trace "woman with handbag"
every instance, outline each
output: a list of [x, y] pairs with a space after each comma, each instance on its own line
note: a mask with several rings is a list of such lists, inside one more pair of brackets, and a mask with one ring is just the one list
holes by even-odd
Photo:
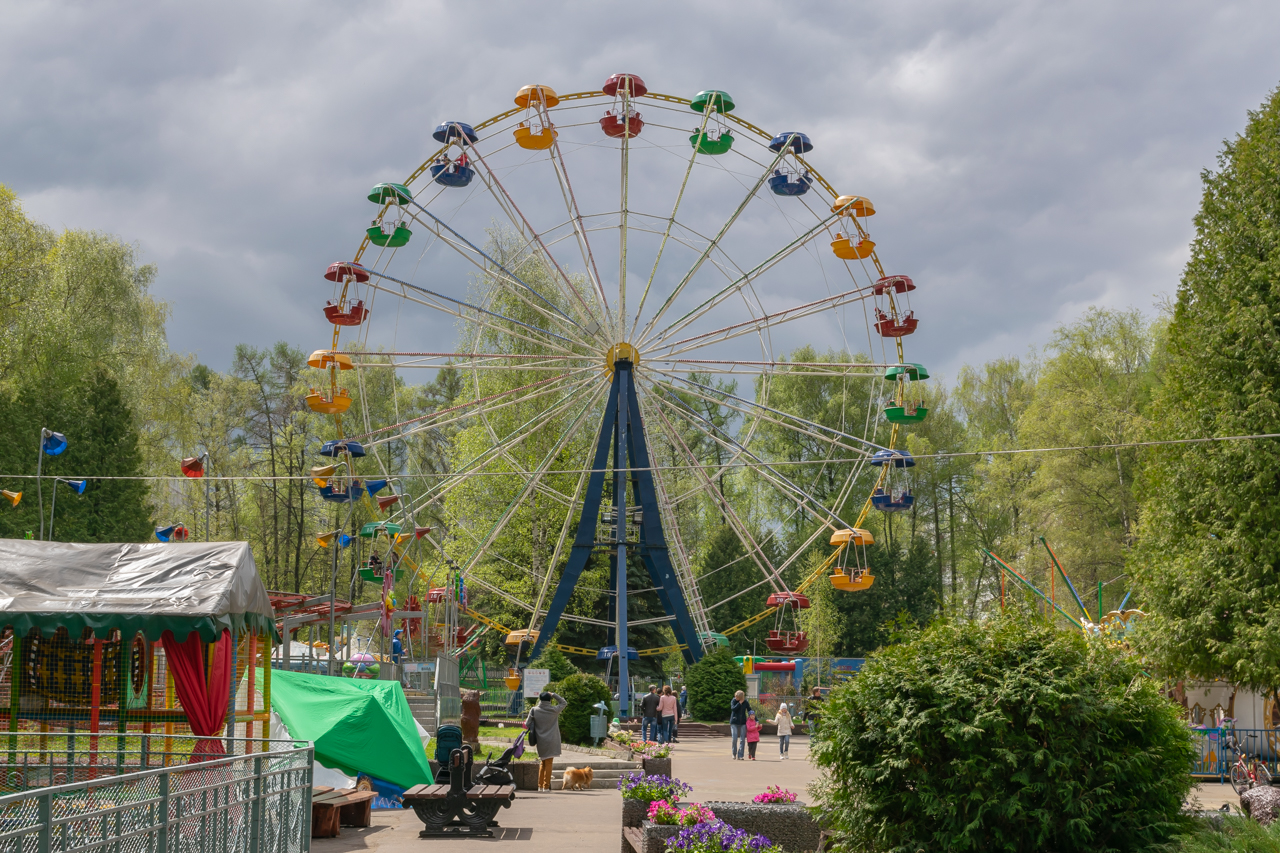
[[561, 713], [567, 706], [567, 701], [557, 694], [546, 692], [539, 694], [539, 702], [530, 712], [525, 725], [529, 733], [527, 739], [529, 745], [536, 747], [540, 761], [538, 789], [551, 791], [553, 760], [561, 755], [561, 739], [559, 727], [559, 718]]

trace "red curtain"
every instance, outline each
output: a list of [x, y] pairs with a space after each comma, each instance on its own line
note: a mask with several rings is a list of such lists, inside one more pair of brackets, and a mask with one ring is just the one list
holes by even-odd
[[184, 642], [179, 642], [171, 631], [165, 631], [161, 638], [178, 698], [194, 734], [202, 738], [196, 745], [190, 760], [193, 762], [226, 755], [223, 741], [214, 737], [224, 726], [229, 698], [232, 675], [232, 640], [229, 631], [225, 630], [220, 639], [214, 644], [211, 665], [206, 680], [204, 645], [196, 631], [191, 633]]

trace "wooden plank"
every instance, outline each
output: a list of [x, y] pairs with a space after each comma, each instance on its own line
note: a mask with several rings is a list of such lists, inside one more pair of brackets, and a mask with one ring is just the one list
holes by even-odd
[[313, 797], [330, 792], [335, 789], [329, 786], [313, 786]]
[[637, 853], [642, 853], [643, 849], [643, 832], [640, 828], [634, 827], [624, 827], [622, 831], [625, 839]]
[[433, 787], [433, 785], [425, 784], [421, 784], [413, 786], [407, 790], [403, 796], [408, 797], [416, 796]]

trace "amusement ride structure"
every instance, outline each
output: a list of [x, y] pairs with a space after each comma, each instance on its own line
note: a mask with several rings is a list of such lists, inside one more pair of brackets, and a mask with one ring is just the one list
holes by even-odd
[[[837, 192], [807, 159], [815, 145], [804, 132], [769, 133], [741, 118], [728, 92], [709, 90], [688, 98], [653, 93], [635, 74], [613, 74], [599, 90], [560, 94], [540, 83], [518, 89], [514, 108], [478, 123], [445, 120], [431, 134], [438, 147], [403, 181], [379, 183], [368, 194], [374, 218], [353, 255], [323, 272], [333, 291], [324, 312], [333, 336], [308, 362], [328, 375], [305, 399], [311, 410], [334, 416], [340, 438], [324, 445], [325, 462], [312, 471], [322, 497], [332, 502], [370, 501], [386, 518], [361, 534], [386, 537], [388, 549], [362, 573], [390, 590], [413, 542], [445, 543], [413, 520], [427, 511], [448, 513], [448, 497], [471, 476], [499, 467], [520, 486], [502, 493], [497, 521], [477, 530], [469, 518], [449, 517], [454, 579], [429, 595], [502, 633], [519, 658], [535, 659], [565, 619], [608, 626], [614, 641], [600, 650], [560, 647], [613, 660], [625, 684], [629, 659], [678, 651], [691, 663], [726, 636], [773, 617], [767, 644], [776, 654], [798, 655], [809, 646], [796, 614], [810, 604], [803, 591], [828, 572], [836, 589], [854, 591], [871, 586], [865, 549], [874, 539], [862, 526], [868, 512], [910, 510], [910, 454], [898, 448], [901, 426], [924, 420], [923, 366], [905, 361], [903, 340], [919, 326], [908, 300], [916, 286], [908, 276], [885, 274], [870, 234], [871, 200]], [[715, 602], [704, 601], [676, 515], [681, 503], [707, 498], [733, 530], [770, 593], [763, 613], [714, 632]], [[523, 505], [536, 494], [563, 508], [549, 565], [536, 574], [529, 601], [476, 573]], [[357, 423], [343, 415], [364, 393], [370, 371], [449, 367], [463, 377], [468, 392], [456, 405], [413, 419], [376, 424], [366, 405]], [[427, 429], [482, 425], [488, 447], [446, 474], [423, 479], [393, 466], [378, 448]], [[752, 525], [721, 494], [721, 475], [746, 468], [787, 507], [784, 523], [801, 518], [814, 532], [780, 558], [765, 541], [777, 531]], [[789, 413], [772, 399], [778, 377], [809, 377], [861, 385], [866, 410], [844, 412], [838, 428]], [[628, 596], [656, 594], [673, 634], [674, 646], [636, 650], [629, 641]], [[608, 618], [601, 621], [565, 612], [593, 553], [609, 557]], [[812, 450], [810, 462], [838, 478], [826, 502], [815, 497], [765, 434], [790, 432]], [[792, 589], [782, 573], [821, 537], [835, 548], [826, 561]], [[513, 450], [547, 428], [555, 430], [554, 443], [536, 468], [514, 464]], [[527, 626], [504, 626], [483, 614], [478, 599], [499, 597], [529, 613]], [[423, 347], [420, 329], [443, 319], [461, 329], [458, 347]], [[818, 340], [836, 342], [845, 355], [790, 362], [785, 354]], [[530, 381], [494, 392], [484, 377], [495, 369], [516, 370]], [[536, 399], [537, 414], [513, 427], [495, 413]], [[707, 414], [708, 406], [729, 410], [743, 425], [733, 433]], [[643, 563], [650, 584], [628, 588], [627, 561]], [[751, 380], [754, 394], [719, 384], [726, 376]], [[863, 496], [860, 514], [846, 521], [835, 511]], [[450, 625], [447, 640], [465, 644], [475, 632]], [[572, 447], [582, 458], [566, 472], [562, 456]], [[718, 464], [703, 462], [696, 447], [715, 449]], [[552, 474], [572, 475], [572, 489], [553, 485]], [[399, 349], [400, 335], [412, 338], [418, 349]]]

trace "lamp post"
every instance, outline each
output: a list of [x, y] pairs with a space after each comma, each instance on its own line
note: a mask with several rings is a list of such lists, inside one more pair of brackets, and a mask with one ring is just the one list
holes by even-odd
[[[38, 502], [40, 511], [41, 533], [41, 540], [45, 540], [45, 533], [42, 496], [42, 463], [44, 455], [56, 456], [64, 452], [67, 446], [65, 435], [42, 427], [38, 449], [37, 478]], [[55, 484], [55, 499], [56, 497], [56, 482]], [[51, 524], [52, 522], [52, 508], [51, 510]]]
[[56, 510], [56, 502], [57, 486], [59, 482], [65, 483], [72, 488], [79, 495], [83, 495], [88, 481], [82, 479], [78, 480], [74, 480], [55, 477], [54, 482], [49, 525], [49, 541], [53, 541], [53, 536], [54, 514]]
[[207, 450], [198, 456], [181, 459], [180, 465], [182, 473], [190, 479], [205, 479], [205, 499], [204, 540], [209, 542], [209, 525], [210, 505], [209, 482], [205, 477], [205, 469], [209, 461], [209, 454]]

